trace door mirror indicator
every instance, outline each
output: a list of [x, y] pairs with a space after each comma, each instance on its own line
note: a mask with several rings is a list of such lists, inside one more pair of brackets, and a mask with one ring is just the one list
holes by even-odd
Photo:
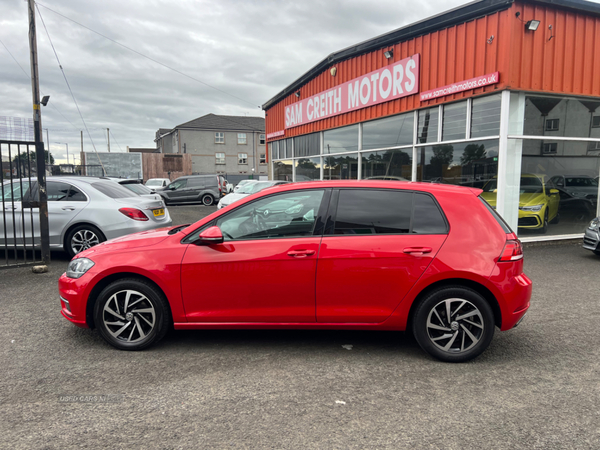
[[218, 226], [212, 226], [202, 232], [194, 242], [195, 245], [209, 245], [220, 244], [224, 242], [224, 239], [221, 231]]

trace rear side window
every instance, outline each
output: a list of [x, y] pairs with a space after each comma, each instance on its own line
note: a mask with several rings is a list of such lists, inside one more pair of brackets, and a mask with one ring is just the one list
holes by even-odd
[[446, 234], [448, 231], [448, 227], [439, 207], [435, 200], [429, 195], [422, 193], [415, 193], [414, 213], [412, 229], [412, 233], [421, 234]]
[[194, 187], [203, 186], [205, 180], [201, 178], [189, 178], [188, 181], [188, 187]]
[[340, 190], [334, 229], [334, 234], [355, 235], [384, 234], [404, 234], [409, 233], [413, 196], [412, 192], [406, 192], [390, 190], [348, 190]]
[[108, 181], [100, 181], [91, 184], [91, 186], [103, 194], [113, 199], [134, 197], [131, 191], [120, 185], [114, 182]]
[[500, 226], [501, 226], [505, 233], [514, 233], [508, 225], [502, 218], [486, 201], [486, 200], [481, 197], [478, 197], [492, 215], [496, 220]]
[[71, 186], [68, 195], [68, 201], [87, 201], [87, 197], [80, 190], [73, 186]]

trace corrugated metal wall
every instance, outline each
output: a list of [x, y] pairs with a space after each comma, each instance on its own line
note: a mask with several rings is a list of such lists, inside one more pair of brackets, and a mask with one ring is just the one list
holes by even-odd
[[[600, 96], [600, 19], [546, 5], [517, 2], [505, 10], [394, 45], [394, 59], [389, 61], [383, 55], [384, 49], [359, 56], [336, 64], [337, 74], [334, 78], [327, 70], [299, 89], [303, 99], [417, 53], [421, 54], [420, 87], [421, 92], [497, 71], [500, 71], [500, 83], [420, 103], [418, 94], [286, 130], [285, 138], [342, 126], [482, 94], [509, 88], [514, 89]], [[266, 133], [284, 130], [284, 107], [299, 100], [292, 94], [267, 111], [266, 122]], [[524, 22], [532, 19], [540, 20], [541, 24], [536, 32], [524, 32]], [[555, 37], [550, 39], [549, 24]], [[518, 10], [520, 17], [514, 16]]]

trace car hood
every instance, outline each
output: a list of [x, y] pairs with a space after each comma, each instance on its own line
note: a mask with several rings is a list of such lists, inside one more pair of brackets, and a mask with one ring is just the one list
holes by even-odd
[[[519, 207], [537, 205], [546, 203], [545, 195], [541, 193], [533, 194], [529, 193], [525, 193], [519, 195]], [[496, 193], [488, 192], [481, 193], [481, 197], [487, 201], [490, 206], [496, 207]]]
[[99, 244], [76, 255], [76, 257], [86, 257], [91, 258], [95, 255], [108, 252], [112, 252], [122, 250], [130, 250], [140, 248], [153, 246], [163, 241], [169, 237], [169, 231], [177, 227], [173, 226], [170, 227], [140, 232], [112, 239]]
[[230, 193], [232, 194], [228, 194], [220, 200], [222, 206], [227, 206], [234, 202], [246, 197], [251, 194]]

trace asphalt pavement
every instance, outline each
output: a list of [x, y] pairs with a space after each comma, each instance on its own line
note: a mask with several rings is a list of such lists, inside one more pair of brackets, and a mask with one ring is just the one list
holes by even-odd
[[[77, 328], [61, 317], [56, 282], [67, 266], [68, 256], [55, 252], [49, 273], [34, 274], [27, 267], [0, 271], [0, 448], [50, 449], [83, 448], [173, 449], [186, 448], [263, 448], [588, 449], [600, 449], [600, 356], [598, 331], [600, 319], [600, 259], [576, 243], [525, 247], [525, 272], [535, 281], [531, 309], [519, 327], [507, 332], [497, 332], [489, 349], [475, 361], [459, 365], [435, 362], [421, 350], [411, 336], [394, 332], [330, 331], [174, 331], [156, 346], [143, 352], [120, 352], [105, 344], [97, 332]], [[176, 223], [188, 223], [216, 209], [197, 206], [168, 207]]]

